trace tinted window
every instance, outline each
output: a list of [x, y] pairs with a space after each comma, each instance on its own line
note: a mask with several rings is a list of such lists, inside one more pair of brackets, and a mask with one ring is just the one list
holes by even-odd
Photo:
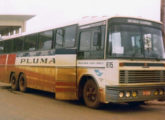
[[37, 36], [35, 33], [34, 35], [30, 35], [25, 37], [24, 44], [24, 50], [27, 51], [32, 51], [36, 50]]
[[86, 32], [81, 32], [80, 37], [80, 51], [89, 51], [90, 49], [90, 44], [92, 33], [91, 31], [84, 31]]
[[81, 59], [100, 59], [104, 57], [104, 48], [105, 32], [105, 26], [99, 26], [101, 27], [90, 28], [92, 29], [83, 30], [80, 34], [80, 43], [78, 57]]
[[56, 32], [56, 48], [68, 48], [75, 47], [75, 43], [76, 33], [76, 26], [69, 26], [69, 27], [58, 29]]
[[67, 48], [74, 47], [75, 45], [75, 40], [76, 30], [76, 26], [72, 26], [65, 28], [65, 34], [64, 47]]
[[43, 32], [39, 34], [39, 49], [42, 50], [48, 50], [52, 48], [52, 40], [53, 32], [51, 31], [45, 31], [47, 32]]
[[7, 40], [5, 41], [4, 42], [4, 52], [7, 53], [11, 53], [13, 50], [13, 40]]
[[14, 45], [13, 48], [14, 46], [13, 50], [16, 52], [22, 51], [24, 40], [23, 42], [23, 37], [18, 38], [14, 39]]
[[4, 51], [4, 47], [3, 43], [5, 42], [1, 41], [0, 42], [0, 53], [1, 55]]
[[62, 29], [58, 29], [56, 33], [56, 48], [62, 48], [63, 46], [64, 34], [64, 30]]

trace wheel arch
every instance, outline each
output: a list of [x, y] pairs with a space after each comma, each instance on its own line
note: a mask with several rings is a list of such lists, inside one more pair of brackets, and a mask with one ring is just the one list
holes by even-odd
[[97, 81], [94, 76], [93, 76], [89, 74], [86, 74], [82, 76], [81, 77], [78, 83], [78, 98], [81, 99], [83, 95], [83, 89], [85, 84], [88, 79], [92, 79], [96, 84], [99, 89], [99, 85]]

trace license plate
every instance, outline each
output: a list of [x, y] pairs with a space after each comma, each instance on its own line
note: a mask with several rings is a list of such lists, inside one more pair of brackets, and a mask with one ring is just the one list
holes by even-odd
[[151, 91], [147, 90], [146, 90], [144, 91], [143, 92], [143, 96], [150, 96], [151, 95]]

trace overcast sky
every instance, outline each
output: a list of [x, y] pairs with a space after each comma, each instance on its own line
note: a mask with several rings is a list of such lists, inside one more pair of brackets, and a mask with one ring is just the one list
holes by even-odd
[[63, 23], [69, 21], [81, 18], [85, 16], [113, 16], [117, 15], [126, 16], [141, 17], [145, 18], [159, 21], [160, 19], [160, 0], [0, 0], [0, 14], [32, 14], [37, 16], [33, 18], [27, 22], [27, 31], [43, 29], [46, 27], [50, 27], [50, 26]]

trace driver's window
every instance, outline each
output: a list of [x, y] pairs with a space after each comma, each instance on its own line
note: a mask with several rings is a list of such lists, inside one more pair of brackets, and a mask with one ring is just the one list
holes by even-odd
[[79, 41], [79, 47], [78, 58], [83, 59], [102, 59], [104, 56], [104, 48], [105, 32], [105, 26], [98, 26], [100, 27], [96, 27], [84, 30], [80, 32]]

